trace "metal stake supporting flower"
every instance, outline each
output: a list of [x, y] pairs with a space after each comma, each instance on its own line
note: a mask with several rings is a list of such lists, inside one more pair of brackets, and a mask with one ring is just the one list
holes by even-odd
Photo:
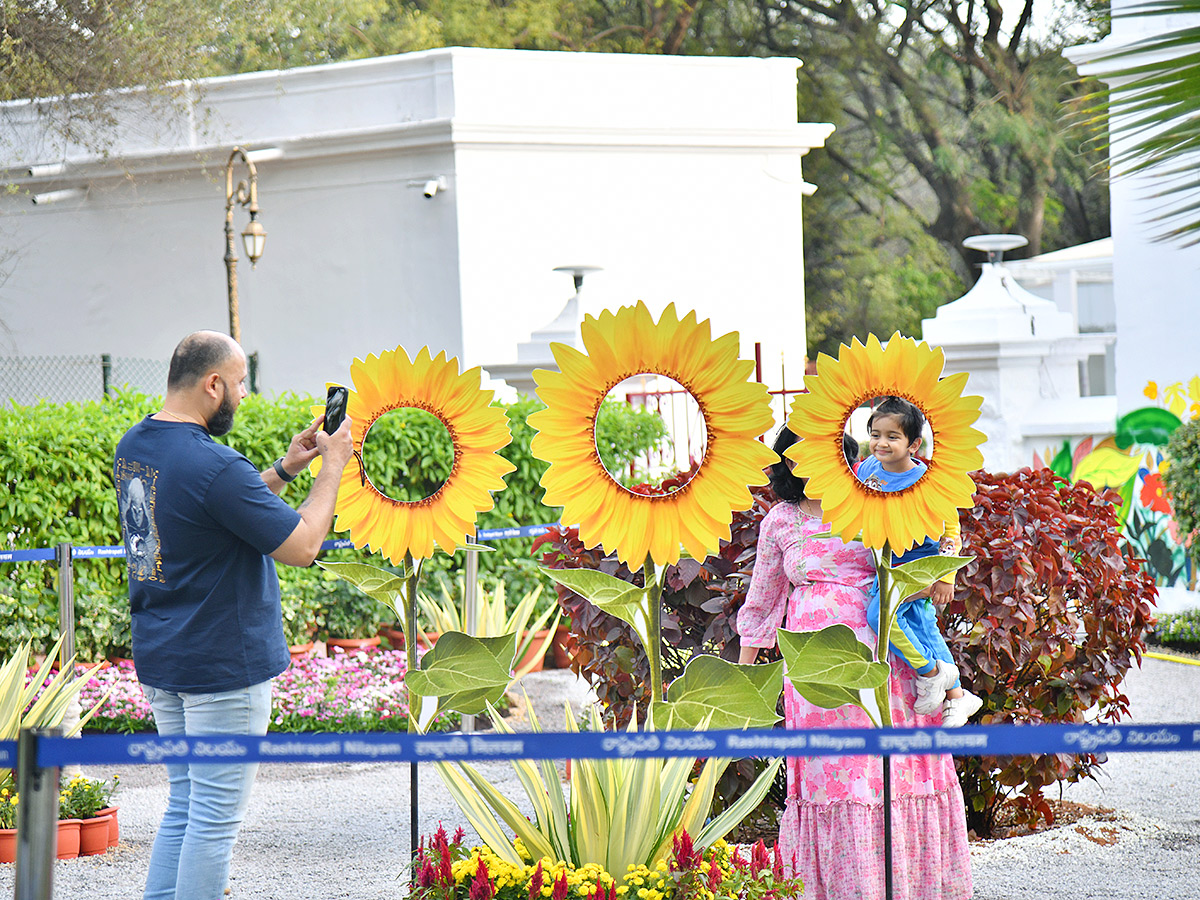
[[[377, 551], [402, 568], [399, 574], [361, 563], [320, 563], [324, 567], [390, 607], [403, 624], [408, 652], [409, 730], [414, 732], [431, 721], [440, 709], [453, 708], [465, 713], [482, 712], [488, 699], [497, 699], [509, 681], [508, 667], [515, 651], [515, 634], [481, 640], [460, 634], [446, 635], [439, 647], [427, 655], [423, 672], [416, 651], [417, 590], [421, 563], [438, 549], [451, 554], [462, 548], [486, 549], [466, 542], [474, 533], [477, 514], [493, 507], [492, 492], [504, 489], [503, 476], [516, 468], [496, 452], [512, 441], [504, 409], [491, 405], [494, 392], [481, 390], [481, 368], [458, 373], [457, 361], [423, 347], [413, 360], [402, 347], [352, 362], [351, 374], [355, 389], [349, 392], [347, 411], [352, 420], [352, 435], [358, 467], [348, 465], [341, 478], [334, 530], [348, 530], [356, 547]], [[400, 501], [387, 496], [372, 483], [363, 463], [362, 448], [372, 425], [385, 413], [398, 408], [422, 408], [437, 417], [446, 428], [454, 447], [453, 465], [444, 483], [430, 496], [414, 501]], [[411, 839], [414, 853], [417, 845], [416, 823], [417, 781], [415, 763], [411, 770]]]
[[[808, 479], [804, 492], [821, 501], [824, 520], [831, 532], [848, 540], [860, 540], [875, 553], [880, 595], [880, 614], [874, 651], [859, 643], [849, 628], [840, 624], [815, 632], [780, 632], [780, 645], [789, 664], [789, 677], [799, 693], [816, 706], [833, 709], [848, 703], [861, 707], [876, 725], [892, 725], [888, 688], [888, 647], [901, 601], [965, 565], [970, 558], [955, 556], [931, 557], [892, 567], [892, 550], [905, 551], [928, 537], [938, 539], [961, 508], [971, 508], [975, 485], [968, 473], [983, 466], [979, 446], [986, 436], [970, 426], [978, 420], [982, 397], [962, 395], [968, 377], [965, 372], [941, 378], [945, 358], [942, 350], [895, 333], [883, 346], [875, 335], [841, 347], [837, 359], [821, 353], [817, 361], [817, 375], [804, 378], [807, 391], [794, 399], [787, 426], [801, 439], [783, 452]], [[922, 411], [933, 432], [933, 455], [926, 472], [910, 488], [887, 494], [860, 482], [846, 464], [842, 449], [844, 431], [853, 411], [876, 398], [891, 395], [908, 400]], [[884, 833], [890, 833], [890, 760], [884, 757]], [[836, 649], [849, 664], [827, 669], [821, 661]], [[892, 897], [890, 852], [885, 867], [885, 895]]]

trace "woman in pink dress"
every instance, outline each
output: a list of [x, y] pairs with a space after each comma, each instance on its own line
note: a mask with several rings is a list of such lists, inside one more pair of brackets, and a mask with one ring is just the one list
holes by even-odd
[[[742, 662], [755, 662], [759, 649], [776, 645], [776, 628], [811, 632], [839, 622], [850, 627], [864, 644], [874, 647], [875, 635], [866, 622], [867, 593], [875, 576], [873, 556], [861, 543], [811, 536], [829, 530], [822, 524], [820, 503], [804, 495], [804, 481], [791, 474], [791, 461], [771, 467], [771, 485], [781, 500], [761, 523], [754, 570], [748, 594], [737, 620]], [[804, 897], [820, 900], [881, 900], [884, 896], [884, 856], [881, 757], [792, 757], [787, 760], [787, 802], [781, 821], [780, 850], [804, 882]], [[892, 793], [893, 889], [895, 900], [963, 900], [973, 895], [964, 803], [951, 756], [892, 756]], [[828, 710], [809, 704], [785, 681], [785, 718], [788, 729], [871, 728], [867, 715], [854, 705]], [[918, 715], [913, 710], [915, 691], [912, 669], [889, 659], [892, 666], [890, 692], [893, 723], [898, 727], [938, 727], [938, 717]], [[784, 427], [773, 447], [780, 454], [797, 439]]]

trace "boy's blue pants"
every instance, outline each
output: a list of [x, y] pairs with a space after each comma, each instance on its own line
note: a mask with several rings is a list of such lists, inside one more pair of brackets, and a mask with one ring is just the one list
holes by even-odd
[[[890, 636], [891, 650], [906, 661], [919, 675], [926, 676], [935, 671], [937, 659], [953, 664], [953, 658], [938, 626], [935, 607], [929, 597], [906, 599], [899, 604], [896, 616], [896, 625]], [[880, 612], [879, 583], [877, 578], [870, 589], [866, 620], [872, 629], [877, 632]], [[960, 681], [956, 680], [954, 688], [960, 687]]]

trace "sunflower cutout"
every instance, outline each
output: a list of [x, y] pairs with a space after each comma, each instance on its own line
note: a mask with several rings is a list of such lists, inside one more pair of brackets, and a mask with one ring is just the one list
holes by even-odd
[[[794, 399], [787, 425], [801, 439], [783, 453], [797, 463], [796, 472], [809, 479], [805, 491], [822, 502], [824, 518], [836, 535], [855, 536], [861, 531], [863, 544], [878, 549], [886, 543], [899, 554], [928, 537], [938, 538], [959, 508], [970, 508], [975, 486], [968, 473], [983, 466], [979, 446], [987, 436], [970, 426], [979, 418], [982, 397], [961, 395], [968, 377], [965, 372], [942, 378], [944, 351], [895, 333], [884, 348], [873, 333], [864, 345], [855, 338], [849, 346], [843, 345], [836, 359], [825, 354], [819, 355], [816, 375], [804, 378], [807, 391]], [[925, 415], [933, 434], [934, 453], [924, 476], [903, 491], [886, 493], [861, 483], [846, 464], [842, 448], [843, 433], [852, 411], [872, 399], [884, 395], [898, 396], [916, 405]]]
[[[678, 562], [682, 546], [698, 560], [718, 550], [721, 538], [729, 539], [732, 512], [750, 507], [752, 499], [747, 486], [766, 484], [763, 469], [778, 457], [756, 438], [773, 424], [766, 386], [748, 380], [754, 363], [738, 358], [739, 337], [733, 332], [712, 340], [709, 321], [698, 322], [693, 311], [680, 320], [672, 303], [656, 323], [643, 303], [593, 317], [587, 316], [580, 329], [586, 353], [559, 342], [551, 346], [560, 371], [534, 370], [537, 392], [547, 408], [531, 415], [528, 420], [538, 431], [530, 445], [534, 456], [551, 464], [541, 479], [547, 506], [563, 506], [563, 522], [578, 522], [581, 539], [590, 547], [599, 544], [633, 568], [641, 567], [648, 554], [659, 566]], [[627, 378], [648, 372], [673, 379], [689, 392], [699, 407], [707, 432], [707, 449], [695, 475], [676, 491], [659, 497], [634, 494], [614, 480], [603, 465], [597, 452], [595, 428], [598, 410], [609, 391]]]
[[[420, 408], [436, 416], [446, 428], [455, 449], [451, 470], [444, 483], [430, 496], [416, 501], [400, 501], [384, 495], [355, 464], [348, 465], [342, 475], [336, 509], [335, 531], [348, 531], [356, 547], [380, 552], [396, 565], [409, 553], [415, 558], [430, 558], [436, 546], [451, 554], [473, 531], [477, 513], [493, 508], [492, 492], [505, 488], [504, 476], [516, 467], [495, 452], [512, 441], [504, 409], [490, 405], [494, 392], [481, 390], [481, 368], [459, 373], [456, 359], [447, 360], [444, 351], [431, 358], [428, 347], [423, 347], [412, 361], [401, 346], [392, 351], [353, 360], [351, 375], [355, 389], [349, 392], [347, 411], [352, 420], [352, 439], [359, 458], [370, 427], [384, 414], [398, 408]], [[319, 415], [325, 407], [315, 405], [313, 412]], [[319, 469], [319, 458], [312, 464]]]

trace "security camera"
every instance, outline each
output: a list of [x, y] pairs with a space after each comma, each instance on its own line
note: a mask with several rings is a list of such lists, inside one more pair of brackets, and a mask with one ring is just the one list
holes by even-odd
[[432, 179], [425, 182], [423, 189], [423, 196], [427, 199], [433, 198], [441, 188], [441, 184], [439, 179]]

